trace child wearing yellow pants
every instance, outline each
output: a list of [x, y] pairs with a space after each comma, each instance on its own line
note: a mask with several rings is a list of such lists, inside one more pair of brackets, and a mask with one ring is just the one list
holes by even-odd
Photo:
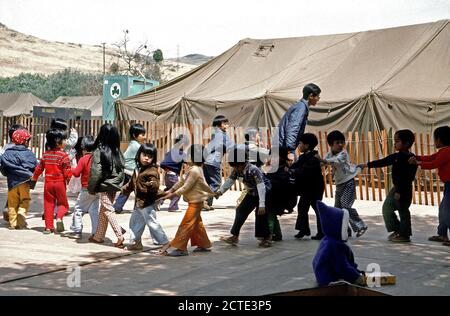
[[27, 227], [26, 218], [30, 203], [30, 181], [37, 163], [36, 157], [28, 148], [28, 146], [31, 135], [26, 129], [19, 129], [14, 132], [12, 136], [12, 140], [15, 146], [8, 148], [0, 158], [0, 168], [2, 173], [7, 177], [8, 187], [8, 208], [10, 229], [23, 229]]

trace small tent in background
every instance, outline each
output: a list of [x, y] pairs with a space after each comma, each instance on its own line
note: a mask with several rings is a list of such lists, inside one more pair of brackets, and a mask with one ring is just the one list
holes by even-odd
[[369, 131], [393, 128], [409, 128], [419, 132], [429, 132], [435, 125], [450, 124], [450, 24], [448, 19], [437, 22], [378, 30], [345, 34], [261, 40], [245, 39], [209, 62], [157, 88], [116, 102], [116, 117], [120, 119], [152, 119], [156, 115], [159, 121], [179, 123], [191, 123], [197, 118], [208, 124], [216, 114], [225, 114], [235, 126], [275, 127], [287, 109], [301, 97], [303, 85], [312, 82], [318, 84], [322, 89], [321, 101], [317, 107], [311, 108], [308, 127], [310, 131], [337, 129], [344, 131]]
[[50, 105], [54, 107], [65, 108], [73, 108], [77, 109], [90, 110], [92, 119], [102, 119], [102, 112], [103, 96], [69, 96], [71, 97], [64, 96], [60, 96]]
[[31, 93], [0, 93], [0, 111], [3, 111], [3, 117], [28, 117], [32, 116], [33, 107], [36, 106], [49, 107], [50, 105], [45, 101], [35, 96]]

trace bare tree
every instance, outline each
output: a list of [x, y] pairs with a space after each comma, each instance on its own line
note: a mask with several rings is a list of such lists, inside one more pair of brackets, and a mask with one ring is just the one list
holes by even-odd
[[[152, 59], [155, 52], [151, 50], [147, 44], [147, 41], [139, 44], [136, 48], [132, 48], [130, 44], [129, 30], [123, 30], [124, 35], [123, 39], [118, 42], [113, 44], [119, 51], [117, 66], [114, 67], [115, 72], [121, 73], [134, 76], [140, 76], [144, 75], [147, 79], [152, 79], [160, 81], [162, 80], [161, 76], [160, 65]], [[121, 69], [121, 64], [125, 66]]]

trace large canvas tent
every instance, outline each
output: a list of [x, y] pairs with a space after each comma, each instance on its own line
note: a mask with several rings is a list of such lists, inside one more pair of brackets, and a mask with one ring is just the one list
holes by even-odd
[[3, 111], [3, 116], [8, 117], [31, 116], [34, 106], [50, 106], [47, 102], [35, 96], [31, 93], [0, 93], [0, 111]]
[[52, 104], [52, 106], [56, 107], [69, 108], [73, 108], [89, 110], [91, 111], [91, 117], [94, 119], [102, 119], [102, 112], [103, 96], [59, 96]]
[[358, 131], [377, 130], [391, 127], [395, 129], [408, 128], [418, 131], [430, 131], [435, 125], [450, 124], [450, 20], [443, 20], [438, 22], [347, 34], [259, 40], [245, 39], [209, 62], [155, 89], [116, 102], [116, 114], [119, 119], [156, 119], [164, 122], [191, 123], [197, 118], [208, 124], [216, 114], [223, 114], [230, 118], [232, 124], [238, 126], [275, 127], [287, 109], [301, 97], [303, 85], [313, 82], [322, 88], [321, 100], [318, 107], [311, 108], [308, 130], [327, 130], [336, 128], [345, 131]]

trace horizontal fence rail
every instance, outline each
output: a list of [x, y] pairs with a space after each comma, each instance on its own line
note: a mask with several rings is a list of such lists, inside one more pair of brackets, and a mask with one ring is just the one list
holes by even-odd
[[[177, 124], [146, 121], [113, 121], [121, 133], [121, 148], [123, 152], [126, 148], [129, 140], [128, 131], [130, 125], [134, 123], [141, 123], [147, 129], [146, 142], [154, 143], [158, 150], [158, 161], [162, 160], [165, 153], [171, 149], [174, 144], [174, 139], [180, 134], [189, 135], [191, 142], [200, 143], [206, 146], [211, 138], [212, 127], [206, 124], [182, 125]], [[384, 157], [394, 152], [393, 139], [393, 131], [379, 131], [361, 133], [355, 132], [346, 132], [346, 148], [353, 164], [357, 164]], [[357, 187], [355, 197], [360, 200], [382, 201], [392, 186], [390, 167], [373, 169], [365, 169], [355, 179]], [[2, 121], [2, 137], [1, 142], [2, 146], [8, 142], [8, 128], [13, 124], [20, 124], [26, 127], [33, 135], [30, 144], [30, 148], [37, 158], [41, 158], [45, 147], [45, 133], [50, 128], [51, 118], [32, 118], [28, 117], [10, 118], [4, 117]], [[437, 205], [441, 199], [441, 192], [443, 188], [436, 170], [423, 170], [419, 168], [413, 186], [413, 203], [424, 205]], [[68, 124], [70, 128], [75, 128], [80, 136], [91, 135], [96, 136], [101, 126], [106, 121], [100, 120], [69, 120]], [[430, 134], [416, 134], [416, 141], [411, 151], [417, 155], [429, 155], [436, 152]], [[326, 165], [323, 169], [323, 175], [326, 185], [324, 193], [326, 197], [333, 197], [335, 189], [332, 177], [332, 168]], [[228, 132], [229, 136], [236, 143], [244, 143], [244, 136], [245, 128], [231, 126]], [[317, 149], [323, 158], [329, 149], [326, 139], [328, 132], [317, 132], [319, 143]], [[269, 128], [260, 128], [261, 142], [270, 149], [272, 130]], [[231, 169], [228, 164], [223, 163], [223, 178], [229, 176]], [[243, 190], [243, 184], [237, 181], [232, 190]]]

